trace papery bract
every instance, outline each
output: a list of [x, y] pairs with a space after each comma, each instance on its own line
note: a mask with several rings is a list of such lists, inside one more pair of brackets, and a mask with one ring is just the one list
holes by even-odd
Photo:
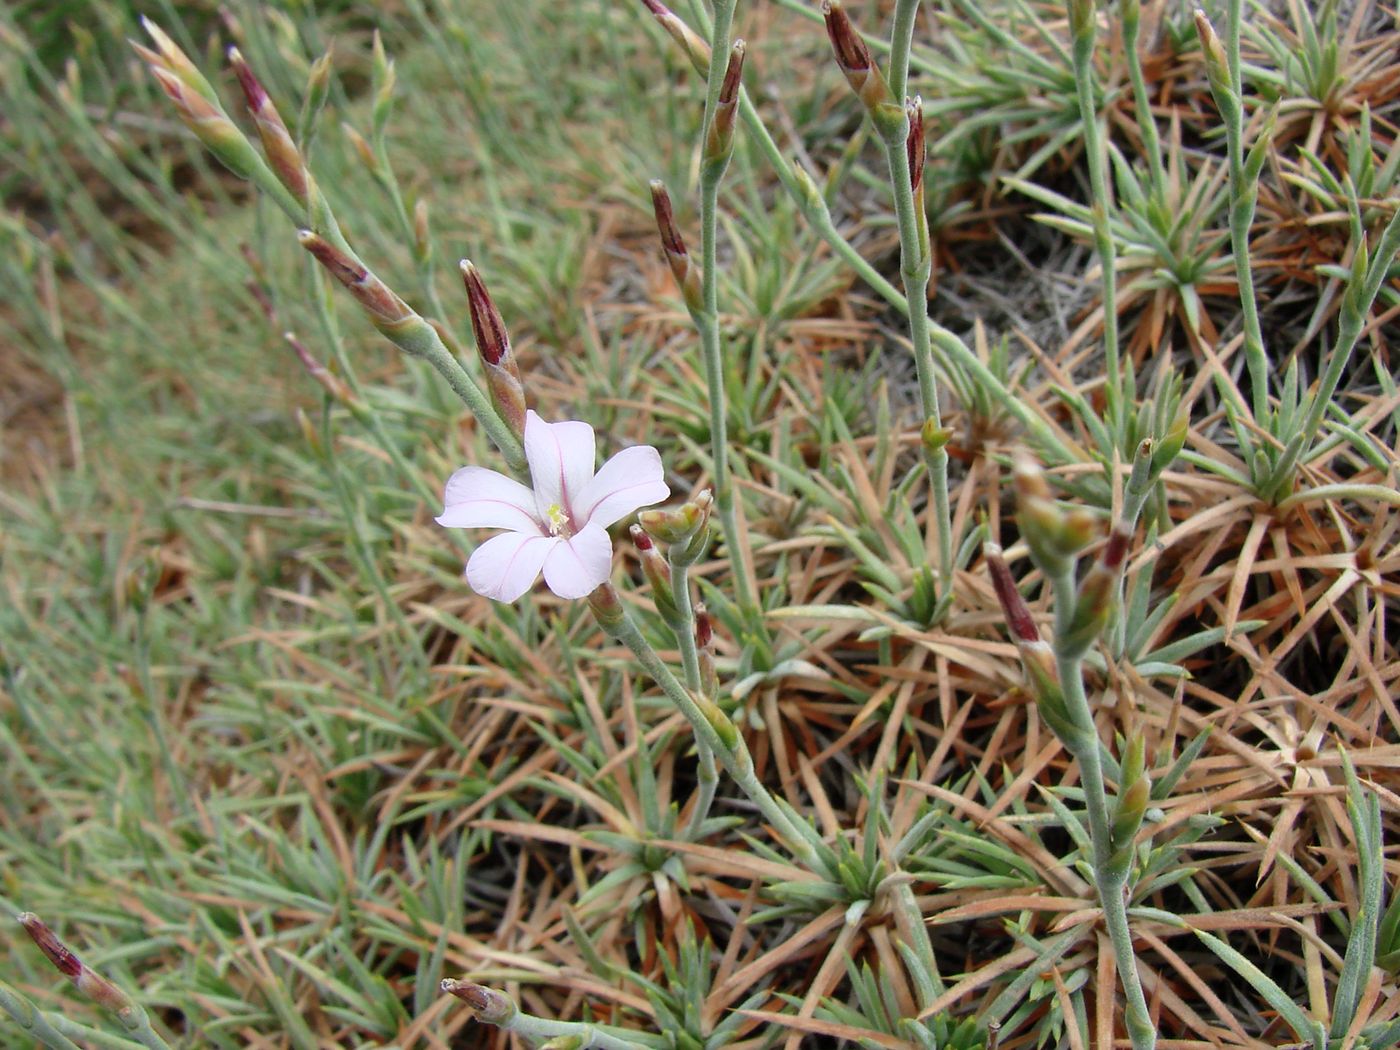
[[499, 601], [515, 601], [532, 586], [542, 571], [547, 585], [556, 595], [568, 599], [582, 598], [609, 579], [612, 547], [606, 528], [639, 508], [663, 501], [669, 494], [659, 453], [652, 446], [635, 446], [615, 454], [595, 473], [595, 441], [593, 427], [576, 420], [550, 424], [531, 411], [527, 412], [523, 442], [533, 488], [485, 467], [467, 466], [455, 472], [447, 483], [442, 514], [435, 520], [443, 526], [500, 528], [507, 531], [484, 542], [469, 558], [465, 576], [476, 592]]

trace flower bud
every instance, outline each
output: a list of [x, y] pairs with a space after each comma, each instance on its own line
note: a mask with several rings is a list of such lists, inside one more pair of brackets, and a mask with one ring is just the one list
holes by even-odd
[[414, 206], [413, 215], [414, 245], [415, 257], [421, 264], [432, 257], [432, 243], [429, 218], [429, 205], [426, 198], [420, 198]]
[[213, 87], [179, 46], [151, 20], [143, 16], [140, 22], [157, 48], [154, 52], [132, 41], [132, 46], [145, 61], [154, 68], [163, 68], [183, 84], [217, 106], [218, 97]]
[[301, 230], [298, 236], [300, 242], [335, 279], [345, 287], [367, 312], [377, 327], [392, 326], [416, 316], [407, 304], [364, 265], [311, 230]]
[[1092, 33], [1094, 29], [1094, 0], [1069, 0], [1069, 19], [1072, 38], [1079, 38]]
[[1122, 850], [1130, 847], [1136, 834], [1142, 823], [1150, 797], [1151, 789], [1150, 779], [1141, 776], [1121, 793], [1117, 801], [1112, 823], [1110, 840], [1114, 850]]
[[314, 135], [317, 123], [329, 97], [330, 75], [332, 70], [333, 52], [328, 50], [311, 65], [302, 108], [298, 118], [297, 133], [297, 143], [305, 151]]
[[638, 522], [651, 536], [668, 544], [683, 544], [693, 539], [698, 531], [707, 524], [713, 505], [713, 496], [711, 490], [705, 489], [697, 493], [686, 503], [675, 509], [652, 509], [641, 511], [638, 515]]
[[72, 980], [80, 992], [99, 1005], [112, 1010], [124, 1019], [131, 1018], [139, 1009], [129, 996], [109, 981], [85, 965], [53, 932], [37, 915], [26, 911], [16, 918], [40, 950], [59, 971]]
[[882, 108], [894, 104], [888, 86], [865, 43], [851, 23], [840, 0], [824, 0], [822, 10], [828, 34], [838, 65], [853, 90], [874, 117]]
[[670, 579], [669, 566], [651, 539], [641, 526], [634, 524], [629, 527], [629, 532], [637, 549], [644, 573], [648, 579], [658, 613], [666, 623], [674, 629], [680, 629], [687, 626], [679, 611]]
[[502, 1025], [510, 1021], [517, 1012], [516, 1004], [508, 995], [490, 988], [469, 982], [445, 977], [440, 984], [442, 991], [460, 999], [474, 1011], [480, 1021], [495, 1025]]
[[503, 419], [518, 438], [523, 436], [527, 409], [523, 384], [503, 320], [477, 269], [471, 262], [463, 260], [460, 265], [468, 296], [472, 326], [478, 351], [485, 367], [488, 384], [493, 400]]
[[733, 147], [735, 121], [746, 46], [742, 39], [738, 39], [733, 44], [706, 140], [703, 163], [721, 168], [727, 164]]
[[216, 102], [193, 90], [185, 82], [162, 66], [152, 65], [150, 71], [162, 89], [174, 104], [181, 119], [209, 151], [234, 174], [243, 179], [249, 179], [257, 168], [260, 160], [256, 151]]
[[718, 678], [715, 660], [715, 645], [712, 620], [704, 603], [698, 602], [694, 605], [695, 627], [695, 636], [702, 689], [708, 699], [714, 700], [718, 694]]
[[625, 611], [615, 588], [609, 583], [604, 583], [591, 592], [587, 598], [590, 608], [599, 624], [608, 633], [617, 634], [625, 619]]
[[986, 542], [983, 550], [996, 594], [1026, 674], [1029, 690], [1045, 722], [1067, 744], [1077, 744], [1083, 734], [1074, 724], [1069, 712], [1053, 653], [1041, 635], [1028, 606], [1017, 587], [999, 545]]
[[926, 153], [925, 130], [922, 99], [917, 97], [906, 100], [905, 105], [909, 123], [909, 130], [906, 140], [906, 154], [910, 175], [911, 188], [917, 199], [922, 192]]
[[1217, 35], [1204, 11], [1197, 9], [1194, 14], [1194, 20], [1202, 48], [1209, 84], [1218, 108], [1225, 109], [1234, 103], [1235, 97], [1226, 54]]
[[358, 157], [362, 166], [372, 175], [378, 178], [381, 174], [381, 166], [379, 160], [369, 142], [353, 126], [346, 122], [342, 122], [342, 131], [350, 142]]
[[305, 206], [307, 199], [307, 181], [304, 161], [283, 120], [261, 83], [250, 69], [237, 48], [229, 48], [229, 59], [244, 93], [248, 110], [253, 119], [269, 165], [278, 179], [299, 203]]
[[650, 184], [655, 216], [664, 252], [688, 310], [693, 314], [704, 310], [701, 272], [691, 261], [688, 251], [675, 222], [671, 200], [664, 184], [659, 180], [653, 180]]
[[1045, 570], [1057, 569], [1091, 542], [1096, 534], [1096, 521], [1090, 513], [1081, 509], [1066, 510], [1055, 501], [1040, 469], [1029, 457], [1019, 453], [1014, 460], [1014, 482], [1017, 495], [1017, 523], [1038, 564]]
[[665, 30], [680, 46], [690, 60], [696, 71], [703, 77], [707, 77], [711, 56], [711, 47], [679, 17], [657, 0], [643, 0], [644, 4]]
[[905, 146], [909, 170], [919, 251], [918, 265], [923, 266], [930, 257], [930, 237], [923, 182], [926, 150], [922, 99], [916, 97], [905, 102], [908, 127]]
[[371, 112], [371, 133], [376, 142], [381, 141], [386, 127], [392, 104], [392, 97], [396, 81], [395, 63], [387, 58], [380, 33], [376, 29], [372, 40], [371, 89], [374, 97]]

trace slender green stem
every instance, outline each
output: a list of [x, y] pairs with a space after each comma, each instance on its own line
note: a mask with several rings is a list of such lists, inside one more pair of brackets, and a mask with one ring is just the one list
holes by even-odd
[[906, 94], [909, 62], [916, 17], [920, 0], [897, 0], [893, 23], [887, 80], [892, 95], [897, 102], [903, 100]]
[[12, 1018], [19, 1027], [31, 1037], [38, 1040], [51, 1050], [80, 1050], [79, 1046], [56, 1028], [47, 1014], [39, 1009], [27, 998], [4, 983], [0, 981], [0, 1008]]
[[[881, 130], [891, 181], [901, 248], [901, 272], [922, 410], [926, 421], [936, 428], [942, 427], [935, 364], [932, 351], [926, 291], [931, 269], [931, 254], [925, 237], [921, 235], [922, 223], [911, 181], [910, 163], [905, 141], [910, 123], [907, 116], [896, 127]], [[948, 456], [944, 446], [932, 451], [925, 447], [924, 457], [933, 505], [928, 527], [938, 529], [939, 597], [951, 593], [954, 565], [953, 537], [948, 489]], [[905, 29], [912, 30], [912, 15]]]
[[[1107, 172], [1108, 159], [1096, 105], [1093, 60], [1096, 22], [1093, 16], [1092, 0], [1070, 0], [1071, 22], [1075, 27], [1072, 51], [1074, 72], [1086, 159], [1090, 177], [1094, 239], [1101, 270], [1105, 361], [1107, 422], [1116, 445], [1121, 445], [1126, 419], [1122, 385], [1117, 307], [1116, 249], [1111, 235], [1109, 219], [1113, 206], [1109, 190]], [[1111, 461], [1110, 449], [1103, 452]]]
[[[700, 201], [703, 310], [696, 316], [709, 396], [712, 453], [715, 498], [729, 556], [732, 562], [736, 600], [748, 617], [755, 618], [758, 611], [757, 590], [746, 542], [739, 535], [736, 499], [728, 461], [727, 406], [718, 305], [718, 192], [726, 164], [702, 164]], [[735, 0], [716, 0], [710, 40], [712, 57], [707, 80], [702, 142], [706, 140], [715, 115], [731, 43], [730, 36]]]
[[1139, 36], [1141, 7], [1140, 0], [1127, 0], [1121, 6], [1123, 44], [1133, 90], [1136, 116], [1143, 141], [1143, 154], [1147, 163], [1154, 196], [1159, 204], [1165, 205], [1165, 180], [1159, 134], [1152, 111], [1139, 51]]
[[1226, 46], [1230, 99], [1215, 99], [1225, 124], [1229, 173], [1230, 202], [1229, 217], [1232, 251], [1241, 305], [1244, 340], [1243, 350], [1252, 388], [1253, 415], [1261, 425], [1267, 419], [1269, 366], [1265, 353], [1252, 272], [1249, 242], [1258, 193], [1257, 180], [1249, 178], [1246, 169], [1244, 143], [1244, 105], [1240, 64], [1240, 37], [1242, 21], [1242, 0], [1229, 0]]
[[[1134, 1050], [1153, 1050], [1155, 1039], [1133, 949], [1124, 896], [1126, 877], [1112, 873], [1112, 818], [1104, 779], [1099, 739], [1083, 683], [1083, 656], [1065, 657], [1056, 652], [1056, 660], [1066, 708], [1073, 730], [1061, 738], [1078, 763], [1092, 845], [1092, 861], [1095, 883], [1128, 1006], [1125, 1018]], [[1055, 599], [1056, 638], [1065, 636], [1076, 602], [1073, 558], [1049, 572]]]
[[[698, 695], [702, 686], [695, 632], [695, 617], [689, 582], [689, 562], [682, 563], [672, 560], [671, 565], [671, 582], [674, 600], [682, 623], [675, 631], [687, 688]], [[718, 777], [714, 753], [705, 741], [696, 737], [698, 768], [698, 798], [687, 822], [687, 837], [695, 837], [707, 818], [717, 791]]]
[[[571, 1022], [539, 1017], [521, 1011], [505, 993], [493, 989], [489, 992], [496, 1010], [504, 1010], [508, 1016], [501, 1017], [478, 1010], [478, 1019], [496, 1026], [499, 1030], [517, 1035], [532, 1047], [551, 1040], [559, 1040], [575, 1050], [650, 1050], [649, 1045], [613, 1033], [600, 1026], [584, 1022]], [[444, 990], [450, 990], [463, 982], [443, 981]]]
[[620, 620], [615, 624], [604, 624], [605, 628], [618, 636], [633, 653], [646, 671], [689, 722], [698, 739], [710, 749], [744, 793], [758, 808], [790, 850], [813, 872], [825, 871], [815, 847], [820, 838], [809, 824], [804, 830], [788, 814], [756, 776], [751, 757], [741, 737], [735, 731], [733, 744], [727, 744], [707, 714], [650, 645], [619, 601]]
[[671, 561], [671, 583], [675, 604], [679, 615], [680, 625], [674, 631], [681, 657], [686, 686], [693, 692], [699, 692], [701, 684], [697, 645], [694, 631], [695, 617], [693, 604], [689, 586], [689, 565]]

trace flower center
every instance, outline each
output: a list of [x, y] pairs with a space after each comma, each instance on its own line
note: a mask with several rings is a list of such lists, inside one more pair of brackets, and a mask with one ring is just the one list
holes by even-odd
[[568, 516], [560, 504], [556, 503], [550, 506], [546, 512], [550, 534], [556, 536], [568, 533], [570, 524]]

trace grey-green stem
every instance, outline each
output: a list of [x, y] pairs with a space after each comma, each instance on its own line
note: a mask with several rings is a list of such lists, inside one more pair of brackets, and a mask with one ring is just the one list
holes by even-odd
[[[1057, 651], [1056, 660], [1066, 708], [1073, 728], [1073, 736], [1066, 735], [1062, 741], [1078, 763], [1090, 831], [1094, 880], [1127, 1003], [1125, 1018], [1133, 1050], [1154, 1050], [1155, 1036], [1137, 968], [1124, 895], [1126, 877], [1112, 874], [1110, 860], [1113, 853], [1111, 812], [1105, 787], [1098, 735], [1083, 684], [1083, 657], [1062, 657]], [[1055, 601], [1056, 637], [1064, 636], [1076, 601], [1073, 559], [1065, 559], [1065, 565], [1050, 575]]]
[[[699, 693], [702, 687], [695, 632], [695, 616], [689, 582], [689, 564], [672, 560], [671, 565], [671, 581], [674, 599], [682, 625], [675, 632], [681, 658], [686, 687], [693, 693]], [[698, 796], [687, 822], [687, 836], [693, 838], [698, 834], [709, 814], [718, 787], [718, 776], [714, 753], [705, 741], [697, 737], [696, 742], [698, 769]]]
[[[732, 564], [735, 594], [741, 609], [751, 616], [758, 612], [756, 585], [748, 555], [748, 545], [740, 538], [735, 494], [728, 461], [727, 408], [718, 306], [717, 222], [719, 188], [725, 165], [702, 165], [700, 200], [703, 310], [696, 316], [709, 396], [714, 493], [722, 529]], [[711, 53], [701, 142], [705, 142], [716, 110], [725, 71], [725, 59], [731, 49], [730, 32], [736, 0], [716, 0], [710, 37]]]
[[[1092, 62], [1096, 20], [1091, 16], [1075, 34], [1072, 44], [1073, 65], [1086, 159], [1090, 176], [1094, 238], [1102, 276], [1103, 332], [1105, 356], [1107, 421], [1116, 446], [1121, 442], [1125, 418], [1125, 407], [1121, 402], [1122, 394], [1116, 287], [1116, 252], [1109, 225], [1112, 204], [1107, 179], [1107, 155], [1100, 129], [1094, 96], [1094, 76]], [[1071, 9], [1082, 3], [1092, 4], [1092, 0], [1069, 0]], [[1106, 449], [1102, 453], [1109, 457], [1111, 451]]]
[[[942, 425], [927, 309], [926, 289], [931, 270], [931, 255], [921, 242], [919, 222], [905, 142], [909, 124], [907, 115], [897, 127], [881, 131], [891, 180], [901, 247], [901, 274], [922, 410], [926, 419], [938, 428]], [[939, 595], [943, 597], [951, 592], [954, 563], [953, 541], [948, 484], [948, 457], [945, 447], [933, 452], [925, 450], [924, 457], [934, 507], [929, 527], [938, 529]], [[912, 29], [912, 15], [907, 28]]]
[[778, 803], [755, 774], [752, 759], [741, 737], [733, 747], [727, 746], [698, 705], [695, 698], [679, 681], [641, 633], [624, 608], [619, 624], [603, 626], [616, 635], [632, 652], [642, 666], [688, 721], [698, 740], [710, 749], [746, 796], [755, 804], [786, 846], [811, 872], [825, 871], [815, 848], [819, 840], [813, 828], [801, 829]]

